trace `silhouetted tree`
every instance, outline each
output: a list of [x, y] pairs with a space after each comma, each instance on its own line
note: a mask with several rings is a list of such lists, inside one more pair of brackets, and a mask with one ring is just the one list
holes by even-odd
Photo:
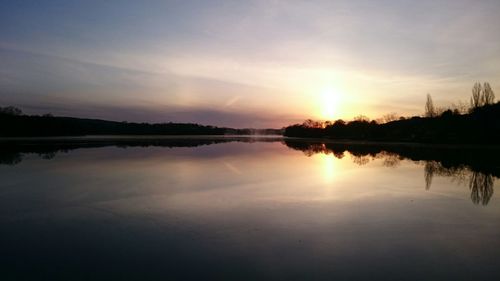
[[427, 98], [425, 106], [425, 117], [435, 117], [436, 115], [436, 113], [432, 98], [430, 94], [427, 94]]
[[473, 87], [472, 90], [472, 94], [470, 104], [471, 102], [471, 110], [473, 110], [482, 106], [482, 97], [481, 99], [482, 91], [482, 87], [480, 83], [478, 82], [476, 82]]
[[438, 115], [444, 118], [449, 118], [455, 114], [454, 111], [450, 110], [452, 109], [449, 109], [445, 110], [441, 113]]
[[30, 116], [22, 115], [22, 111], [13, 107], [0, 108], [0, 136], [4, 137], [21, 136], [67, 136], [90, 135], [213, 135], [236, 134], [248, 134], [252, 131], [248, 129], [241, 129], [225, 128], [189, 123], [158, 123], [154, 124], [146, 123], [129, 123], [92, 119], [84, 119], [68, 117], [54, 117], [50, 115], [40, 116]]
[[398, 120], [398, 115], [395, 113], [391, 113], [384, 115], [382, 118], [382, 122], [377, 122], [380, 123], [387, 123]]
[[333, 125], [336, 126], [345, 126], [346, 122], [344, 120], [340, 119], [339, 119], [335, 121]]
[[354, 121], [361, 122], [366, 122], [366, 123], [370, 122], [370, 120], [367, 116], [363, 115], [359, 115], [355, 117], [354, 120]]
[[487, 143], [496, 144], [500, 143], [500, 102], [474, 109], [463, 115], [457, 105], [454, 109], [444, 108], [438, 112], [434, 106], [432, 99], [429, 94], [426, 107], [427, 111], [425, 116], [433, 118], [410, 117], [385, 123], [369, 122], [367, 117], [357, 116], [354, 121], [346, 122], [338, 120], [331, 124], [327, 124], [310, 120], [302, 124], [298, 124], [286, 127], [283, 135], [291, 137], [322, 138], [326, 137], [331, 139], [354, 140], [385, 141], [417, 142], [428, 143]]
[[458, 103], [453, 103], [450, 108], [454, 113], [456, 115], [460, 114], [464, 114], [468, 113], [470, 107], [468, 106], [470, 105], [465, 102], [461, 101], [456, 102]]
[[489, 83], [487, 82], [485, 82], [483, 88], [482, 101], [482, 105], [489, 105], [494, 103], [495, 97], [494, 93]]
[[323, 127], [323, 123], [318, 121], [315, 121], [311, 119], [308, 119], [303, 122], [303, 126], [307, 128], [321, 128]]
[[21, 109], [12, 106], [8, 106], [6, 107], [0, 107], [0, 114], [4, 114], [9, 115], [18, 116], [23, 114]]

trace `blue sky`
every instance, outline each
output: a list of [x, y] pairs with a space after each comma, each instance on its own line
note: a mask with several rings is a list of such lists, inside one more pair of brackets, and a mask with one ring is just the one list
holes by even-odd
[[467, 102], [474, 81], [489, 81], [497, 94], [500, 86], [500, 1], [458, 1], [1, 1], [0, 10], [0, 105], [17, 105], [29, 113], [44, 113], [134, 121], [178, 121], [241, 127], [279, 127], [308, 118], [326, 119], [351, 118], [359, 114], [375, 118], [391, 112], [403, 115], [422, 114], [426, 94], [430, 93], [439, 107], [460, 101]]

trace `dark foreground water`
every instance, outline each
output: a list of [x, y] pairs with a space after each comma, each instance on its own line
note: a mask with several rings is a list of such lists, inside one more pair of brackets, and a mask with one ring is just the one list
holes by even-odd
[[31, 145], [3, 147], [0, 152], [0, 280], [476, 280], [500, 280], [500, 205], [498, 152], [456, 148], [404, 147], [311, 143], [266, 139], [258, 141], [196, 139], [141, 143], [97, 144], [81, 143], [35, 146]]

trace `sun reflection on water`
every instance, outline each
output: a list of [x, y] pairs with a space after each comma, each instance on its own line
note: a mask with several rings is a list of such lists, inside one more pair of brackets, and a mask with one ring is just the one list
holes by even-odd
[[325, 181], [325, 182], [329, 183], [333, 181], [334, 180], [336, 167], [337, 165], [335, 156], [333, 154], [319, 153], [318, 156], [321, 160], [321, 165], [323, 170], [322, 174]]

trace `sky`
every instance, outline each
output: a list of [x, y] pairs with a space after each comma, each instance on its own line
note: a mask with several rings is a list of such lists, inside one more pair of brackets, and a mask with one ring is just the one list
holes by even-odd
[[70, 0], [32, 1], [5, 0], [0, 3], [0, 106], [15, 105], [28, 114], [51, 113], [55, 115], [142, 122], [193, 122], [230, 127], [278, 128], [310, 118], [323, 120], [350, 119], [361, 114], [374, 119], [390, 113], [406, 116], [423, 114], [426, 95], [431, 94], [437, 106], [448, 106], [453, 103], [468, 102], [474, 81], [489, 82], [499, 97], [500, 89], [500, 1], [468, 1], [460, 0], [408, 1], [404, 0], [356, 1], [146, 1], [74, 1]]

